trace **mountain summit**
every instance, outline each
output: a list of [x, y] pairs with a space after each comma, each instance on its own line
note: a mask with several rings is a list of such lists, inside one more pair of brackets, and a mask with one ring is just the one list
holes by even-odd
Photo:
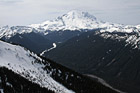
[[85, 18], [93, 20], [93, 19], [96, 20], [96, 17], [92, 15], [87, 12], [77, 11], [78, 10], [73, 10], [71, 11], [64, 15], [64, 16], [75, 19], [76, 18], [80, 18], [78, 19], [82, 18], [81, 19]]
[[96, 17], [95, 17], [87, 12], [77, 11], [78, 10], [73, 10], [69, 12], [68, 13], [61, 16], [53, 20], [51, 20], [44, 22], [40, 24], [32, 24], [31, 27], [36, 28], [42, 28], [46, 30], [52, 30], [50, 31], [54, 30], [52, 31], [63, 30], [73, 30], [86, 29], [90, 29], [97, 28], [99, 24], [103, 23], [102, 24], [104, 23], [102, 22], [97, 20]]
[[40, 31], [40, 30], [42, 31], [43, 30], [48, 31], [48, 30], [52, 31], [69, 30], [84, 30], [88, 29], [89, 30], [93, 29], [97, 29], [99, 28], [103, 30], [101, 32], [107, 31], [108, 32], [124, 32], [129, 33], [134, 32], [134, 30], [139, 28], [139, 24], [138, 26], [131, 26], [129, 25], [127, 26], [119, 24], [112, 23], [108, 22], [104, 22], [99, 20], [94, 16], [88, 13], [89, 12], [85, 12], [74, 10], [73, 10], [69, 12], [68, 13], [58, 17], [57, 18], [53, 20], [49, 20], [44, 22], [40, 24], [33, 24], [29, 26], [33, 28], [34, 28]]

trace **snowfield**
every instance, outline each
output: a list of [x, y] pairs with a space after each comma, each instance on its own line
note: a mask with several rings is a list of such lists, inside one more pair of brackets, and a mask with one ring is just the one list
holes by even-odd
[[47, 74], [47, 72], [43, 70], [43, 66], [44, 67], [46, 66], [42, 63], [38, 63], [44, 60], [42, 60], [42, 59], [35, 54], [30, 52], [29, 50], [26, 50], [22, 47], [14, 45], [9, 44], [2, 41], [0, 41], [0, 67], [4, 67], [8, 68], [8, 69], [13, 71], [18, 74], [19, 74], [30, 81], [38, 84], [42, 87], [44, 87], [55, 92], [56, 93], [74, 93], [73, 91], [69, 90], [62, 85], [57, 82], [52, 78], [51, 78], [49, 74]]

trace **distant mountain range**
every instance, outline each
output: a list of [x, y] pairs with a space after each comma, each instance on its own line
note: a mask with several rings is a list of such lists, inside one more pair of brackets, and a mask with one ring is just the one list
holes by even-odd
[[15, 26], [11, 27], [5, 26], [0, 28], [0, 37], [2, 37], [7, 36], [5, 37], [9, 38], [17, 33], [23, 34], [24, 33], [28, 33], [32, 32], [41, 33], [44, 35], [46, 35], [50, 32], [59, 31], [63, 31], [67, 30], [74, 31], [78, 30], [79, 31], [85, 30], [102, 29], [103, 31], [114, 32], [125, 32], [129, 33], [133, 32], [134, 29], [139, 29], [140, 27], [140, 25], [133, 26], [129, 25], [125, 26], [126, 25], [117, 24], [108, 22], [104, 22], [99, 20], [95, 17], [87, 12], [83, 12], [74, 10], [69, 12], [68, 13], [61, 16], [53, 20], [46, 21], [40, 24], [32, 24], [28, 26]]
[[[140, 25], [133, 26], [131, 25], [125, 25], [107, 22], [100, 21], [94, 16], [88, 13], [74, 10], [67, 13], [53, 20], [46, 21], [42, 23], [38, 24], [32, 24], [28, 26], [15, 26], [11, 27], [7, 26], [0, 28], [0, 39], [10, 43], [14, 43], [25, 47], [34, 52], [57, 62], [58, 63], [85, 75], [88, 74], [88, 76], [95, 75], [102, 78], [114, 87], [127, 92], [132, 93], [139, 93], [140, 79], [139, 81], [140, 73], [139, 65], [140, 58], [139, 60], [140, 52], [139, 53], [140, 45]], [[54, 47], [55, 44], [55, 49]]]
[[[44, 22], [40, 24], [34, 24], [27, 26], [12, 26], [14, 27], [5, 26], [0, 28], [0, 38], [4, 40], [8, 40], [18, 34], [22, 35], [24, 34], [35, 33], [44, 37], [47, 39], [56, 43], [62, 43], [75, 36], [79, 35], [83, 32], [85, 32], [93, 30], [101, 30], [98, 32], [102, 33], [106, 32], [115, 33], [113, 32], [129, 33], [135, 33], [139, 34], [140, 25], [133, 26], [131, 25], [127, 25], [127, 26], [119, 24], [112, 23], [108, 22], [104, 22], [97, 19], [97, 18], [86, 12], [84, 12], [73, 10], [64, 15], [53, 20], [51, 20]], [[47, 42], [50, 44], [52, 44], [52, 42]], [[24, 39], [21, 35], [20, 38]], [[43, 43], [43, 40], [39, 40], [42, 41]], [[46, 48], [48, 48], [47, 46]], [[50, 49], [50, 46], [49, 47]]]

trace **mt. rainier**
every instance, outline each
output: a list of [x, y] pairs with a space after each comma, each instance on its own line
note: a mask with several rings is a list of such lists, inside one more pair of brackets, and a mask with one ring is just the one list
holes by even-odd
[[[8, 27], [10, 26], [1, 27], [0, 30], [0, 39], [4, 40], [8, 42], [12, 42], [18, 44], [19, 44], [37, 53], [39, 53], [45, 50], [50, 49], [53, 45], [53, 43], [60, 44], [58, 43], [62, 43], [70, 39], [83, 33], [83, 32], [92, 31], [98, 30], [100, 33], [110, 32], [111, 33], [117, 32], [128, 33], [135, 33], [139, 34], [140, 26], [140, 25], [135, 26], [127, 25], [127, 26], [119, 24], [116, 24], [108, 22], [104, 22], [99, 20], [94, 16], [88, 13], [89, 12], [84, 12], [73, 10], [53, 20], [49, 20], [44, 22], [40, 24], [32, 24], [28, 26], [16, 26]], [[135, 44], [139, 39], [135, 38], [136, 39], [134, 40], [132, 40]], [[129, 42], [130, 40], [131, 39], [128, 39], [127, 42]], [[27, 40], [28, 42], [28, 43], [26, 42]], [[130, 37], [126, 37], [128, 38]], [[35, 49], [32, 49], [33, 48]]]
[[96, 29], [98, 28], [113, 32], [113, 31], [124, 32], [132, 32], [133, 27], [134, 28], [137, 28], [138, 30], [139, 26], [127, 26], [119, 24], [116, 24], [108, 22], [104, 22], [99, 20], [94, 16], [88, 13], [89, 12], [83, 12], [74, 10], [72, 11], [71, 11], [66, 14], [64, 14], [64, 15], [53, 20], [47, 21], [40, 24], [33, 24], [29, 26], [37, 29], [49, 30], [52, 31], [67, 30], [79, 30], [88, 29], [88, 30], [92, 29]]
[[87, 12], [83, 12], [74, 10], [69, 12], [68, 13], [63, 15], [64, 16], [59, 17], [54, 20], [47, 21], [42, 23], [43, 24], [32, 24], [31, 27], [36, 28], [44, 28], [44, 30], [51, 30], [55, 31], [62, 30], [73, 30], [88, 29], [97, 28], [99, 24], [103, 23], [98, 21], [97, 21], [96, 17], [95, 17], [91, 15]]
[[101, 33], [102, 32], [106, 31], [111, 32], [125, 32], [129, 33], [134, 31], [135, 29], [139, 29], [140, 27], [139, 25], [135, 26], [127, 26], [119, 24], [116, 24], [108, 22], [104, 22], [99, 20], [94, 16], [90, 14], [87, 12], [83, 12], [75, 10], [69, 12], [68, 13], [61, 16], [53, 20], [49, 20], [44, 22], [40, 24], [32, 24], [28, 26], [19, 26], [7, 27], [9, 26], [1, 27], [0, 30], [0, 37], [7, 37], [7, 38], [12, 36], [16, 34], [17, 33], [21, 34], [34, 32], [37, 33], [41, 33], [45, 35], [47, 35], [49, 31], [56, 31], [73, 30], [71, 31], [78, 30], [87, 30], [98, 29], [102, 29]]

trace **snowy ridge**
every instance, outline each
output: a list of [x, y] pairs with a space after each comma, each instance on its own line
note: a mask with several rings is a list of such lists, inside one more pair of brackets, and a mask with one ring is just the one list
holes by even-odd
[[0, 63], [1, 61], [0, 67], [5, 67], [9, 69], [22, 76], [30, 81], [31, 81], [38, 84], [42, 87], [46, 87], [46, 88], [55, 92], [56, 93], [73, 93], [73, 91], [69, 90], [62, 85], [57, 82], [53, 79], [51, 78], [49, 74], [47, 74], [47, 72], [43, 70], [43, 66], [44, 67], [46, 66], [42, 63], [38, 63], [40, 62], [44, 61], [43, 60], [35, 54], [30, 52], [31, 51], [26, 50], [22, 47], [14, 45], [13, 45], [0, 41]]
[[129, 33], [136, 32], [134, 31], [140, 29], [136, 26], [132, 26], [128, 25], [127, 26], [116, 24], [109, 24], [109, 25], [102, 29], [101, 30], [100, 32], [112, 32], [110, 33], [115, 32]]
[[102, 37], [106, 39], [110, 38], [111, 39], [115, 39], [120, 41], [121, 40], [125, 41], [126, 42], [126, 46], [130, 44], [133, 45], [131, 46], [135, 48], [133, 49], [137, 48], [140, 49], [140, 29], [138, 29], [135, 27], [136, 28], [127, 29], [125, 29], [129, 31], [127, 33], [123, 32], [125, 30], [122, 29], [119, 31], [125, 35], [121, 35], [117, 34], [114, 30], [113, 33], [110, 31], [104, 30], [100, 30], [102, 31], [95, 33], [98, 34]]
[[1, 27], [0, 30], [0, 38], [4, 37], [8, 39], [9, 38], [13, 36], [18, 33], [20, 34], [29, 33], [34, 32], [32, 31], [36, 32], [37, 31], [33, 28], [26, 26], [13, 26], [11, 27], [7, 26], [3, 26], [5, 27]]

